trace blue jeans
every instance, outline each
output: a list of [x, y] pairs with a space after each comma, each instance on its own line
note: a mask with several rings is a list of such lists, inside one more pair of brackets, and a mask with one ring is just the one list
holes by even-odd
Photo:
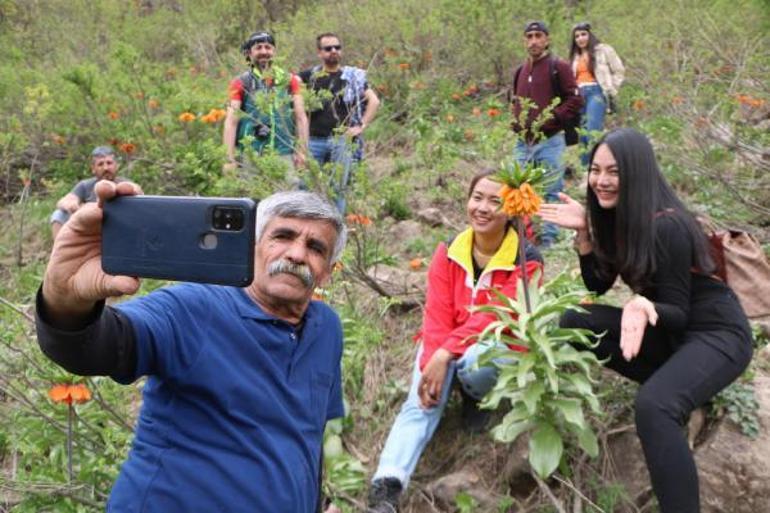
[[[562, 192], [564, 183], [564, 171], [562, 159], [566, 146], [563, 132], [559, 132], [545, 140], [535, 144], [526, 142], [523, 138], [517, 141], [514, 151], [514, 157], [519, 164], [523, 166], [529, 163], [542, 166], [548, 170], [548, 174], [555, 179], [547, 189], [544, 195], [547, 202], [558, 202], [558, 192]], [[547, 247], [554, 243], [558, 236], [558, 227], [551, 223], [543, 223], [540, 238], [540, 247]]]
[[418, 350], [408, 395], [392, 427], [382, 452], [377, 470], [372, 480], [389, 477], [398, 479], [405, 489], [422, 453], [434, 434], [449, 398], [453, 378], [456, 374], [465, 393], [476, 399], [480, 399], [496, 384], [498, 371], [496, 367], [473, 367], [480, 355], [495, 345], [486, 343], [476, 343], [468, 348], [460, 359], [451, 361], [442, 388], [439, 404], [433, 408], [425, 409], [421, 407], [418, 392], [421, 376], [419, 362], [423, 347]]
[[[358, 150], [360, 144], [358, 138], [350, 143], [344, 135], [325, 137], [310, 137], [308, 147], [312, 156], [320, 165], [333, 164], [331, 172], [332, 174], [331, 183], [335, 196], [335, 203], [340, 213], [344, 215], [346, 208], [345, 195], [350, 181], [353, 164], [361, 159]], [[335, 179], [338, 171], [337, 165], [341, 166], [339, 180]]]
[[584, 105], [581, 112], [582, 118], [581, 128], [589, 132], [588, 135], [581, 135], [580, 139], [581, 151], [581, 164], [585, 167], [589, 166], [590, 150], [591, 143], [597, 139], [604, 126], [604, 120], [607, 106], [604, 94], [600, 86], [596, 84], [579, 87], [580, 93], [584, 100]]

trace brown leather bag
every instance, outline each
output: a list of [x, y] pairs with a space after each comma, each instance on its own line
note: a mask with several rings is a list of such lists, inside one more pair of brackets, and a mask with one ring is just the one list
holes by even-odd
[[718, 274], [731, 288], [736, 294], [745, 312], [749, 318], [756, 318], [770, 315], [770, 265], [758, 240], [746, 231], [731, 229], [714, 229], [712, 225], [706, 229], [713, 250], [713, 254], [719, 269]]

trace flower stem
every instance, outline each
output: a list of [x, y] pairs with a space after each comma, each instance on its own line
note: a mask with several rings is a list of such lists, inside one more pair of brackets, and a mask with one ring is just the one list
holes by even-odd
[[527, 314], [532, 312], [528, 287], [527, 264], [525, 245], [524, 218], [518, 216], [517, 221], [518, 240], [519, 248], [519, 253], [522, 271], [523, 288], [525, 297], [526, 309], [527, 307]]
[[72, 428], [74, 411], [73, 410], [73, 405], [69, 403], [68, 408], [68, 414], [67, 437], [67, 466], [69, 482], [72, 483], [73, 479], [72, 459], [73, 445], [73, 432]]

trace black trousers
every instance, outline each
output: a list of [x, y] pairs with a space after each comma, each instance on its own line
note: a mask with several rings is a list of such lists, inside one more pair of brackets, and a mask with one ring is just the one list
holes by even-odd
[[711, 329], [686, 331], [676, 340], [661, 329], [647, 326], [639, 355], [629, 362], [623, 358], [619, 343], [622, 309], [603, 305], [589, 305], [587, 314], [569, 311], [561, 318], [561, 327], [586, 328], [596, 333], [607, 332], [593, 351], [600, 359], [610, 358], [606, 366], [641, 384], [635, 402], [635, 422], [653, 487], [662, 513], [696, 513], [700, 511], [697, 469], [683, 428], [693, 410], [702, 405], [742, 374], [751, 359], [752, 351], [751, 334], [745, 315], [736, 301], [736, 312], [721, 312], [734, 320], [722, 329]]

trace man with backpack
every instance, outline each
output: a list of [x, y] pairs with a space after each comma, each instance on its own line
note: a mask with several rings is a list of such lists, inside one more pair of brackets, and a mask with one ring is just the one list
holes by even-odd
[[301, 82], [299, 77], [273, 64], [275, 52], [275, 40], [272, 34], [262, 31], [252, 34], [240, 47], [251, 68], [232, 80], [229, 87], [229, 100], [223, 133], [223, 142], [227, 149], [228, 168], [238, 165], [236, 149], [242, 150], [247, 139], [258, 154], [272, 153], [292, 159], [295, 168], [304, 166], [308, 132], [308, 122], [301, 94]]
[[[548, 28], [543, 21], [530, 21], [525, 26], [524, 35], [528, 58], [514, 72], [512, 88], [513, 130], [518, 136], [513, 156], [521, 166], [530, 164], [547, 168], [554, 180], [549, 186], [545, 195], [547, 202], [557, 201], [557, 194], [562, 191], [564, 171], [562, 157], [567, 145], [578, 143], [575, 129], [579, 124], [579, 116], [583, 101], [580, 95], [569, 63], [550, 54], [549, 49], [550, 41]], [[558, 228], [550, 223], [544, 223], [541, 231], [539, 244], [541, 248], [547, 248], [555, 242], [558, 234]]]
[[342, 45], [339, 37], [332, 33], [323, 33], [316, 37], [317, 49], [321, 64], [301, 72], [300, 77], [319, 101], [316, 109], [311, 108], [309, 123], [309, 151], [320, 165], [330, 164], [337, 167], [333, 172], [342, 174], [333, 180], [337, 207], [343, 214], [345, 210], [345, 192], [349, 182], [352, 165], [361, 160], [363, 144], [362, 134], [374, 118], [380, 102], [374, 91], [368, 86], [365, 70], [351, 66], [342, 66]]

